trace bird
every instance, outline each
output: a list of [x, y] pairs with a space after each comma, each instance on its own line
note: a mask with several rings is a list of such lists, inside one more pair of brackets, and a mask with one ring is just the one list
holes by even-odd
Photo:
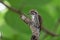
[[38, 40], [40, 35], [41, 25], [42, 21], [41, 23], [41, 17], [38, 13], [37, 11], [32, 9], [32, 11], [31, 9], [29, 13], [31, 14], [31, 18], [32, 26], [30, 27], [32, 31], [32, 36], [31, 40]]
[[[32, 11], [31, 9], [29, 13], [31, 14], [31, 19], [33, 27], [31, 27], [33, 35], [32, 36], [32, 40], [35, 38], [36, 40], [37, 38], [36, 37], [37, 35], [35, 35], [37, 32], [38, 36], [39, 38], [40, 34], [39, 34], [41, 30], [45, 31], [46, 33], [52, 36], [59, 36], [59, 35], [52, 32], [42, 26], [42, 18], [37, 11], [37, 10], [32, 9]], [[35, 30], [34, 31], [34, 29], [35, 29]]]
[[30, 13], [32, 18], [30, 19], [32, 19], [32, 23], [35, 27], [40, 29], [41, 31], [42, 22], [42, 18], [41, 17], [36, 10], [32, 9], [31, 11], [30, 9]]

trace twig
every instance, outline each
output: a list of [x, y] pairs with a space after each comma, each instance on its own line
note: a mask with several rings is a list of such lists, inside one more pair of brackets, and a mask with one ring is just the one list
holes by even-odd
[[19, 14], [20, 17], [25, 23], [30, 24], [30, 19], [23, 14], [25, 13], [23, 13], [19, 10], [18, 10], [13, 7], [11, 7], [7, 5], [3, 2], [0, 2], [3, 4], [10, 10], [18, 14]]
[[42, 26], [42, 30], [46, 32], [48, 34], [52, 36], [60, 36], [59, 34], [56, 34], [43, 27]]

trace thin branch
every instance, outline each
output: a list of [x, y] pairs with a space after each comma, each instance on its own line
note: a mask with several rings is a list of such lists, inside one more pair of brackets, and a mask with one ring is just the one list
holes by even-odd
[[42, 26], [42, 30], [48, 34], [52, 36], [60, 36], [59, 34], [56, 34], [43, 27]]
[[8, 9], [19, 14], [21, 14], [21, 11], [18, 10], [13, 7], [9, 6], [3, 2], [0, 2], [8, 8]]
[[25, 23], [30, 24], [30, 19], [24, 15], [25, 14], [20, 11], [22, 10], [18, 10], [13, 7], [11, 7], [7, 5], [3, 2], [1, 0], [1, 3], [5, 5], [8, 9], [18, 14], [19, 14], [20, 17]]

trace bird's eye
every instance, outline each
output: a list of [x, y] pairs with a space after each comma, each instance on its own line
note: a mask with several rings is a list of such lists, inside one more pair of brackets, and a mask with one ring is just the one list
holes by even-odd
[[34, 15], [38, 13], [35, 11], [31, 11], [31, 15], [32, 14]]
[[36, 14], [37, 14], [37, 12], [33, 12]]

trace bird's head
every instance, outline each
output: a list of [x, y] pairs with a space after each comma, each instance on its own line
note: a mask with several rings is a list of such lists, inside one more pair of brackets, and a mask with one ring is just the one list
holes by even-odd
[[31, 11], [30, 9], [30, 14], [33, 15], [37, 15], [38, 13], [36, 10], [32, 9]]

